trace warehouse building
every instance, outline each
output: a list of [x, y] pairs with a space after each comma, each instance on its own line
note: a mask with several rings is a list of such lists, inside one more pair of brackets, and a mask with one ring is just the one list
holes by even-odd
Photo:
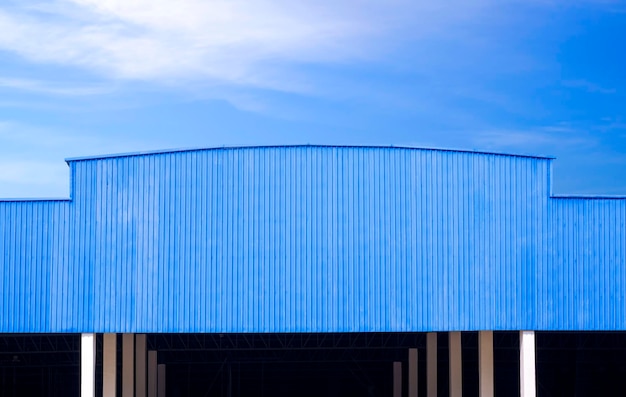
[[417, 148], [309, 146], [219, 148], [150, 152], [67, 159], [71, 179], [69, 199], [0, 200], [0, 395], [99, 396], [364, 396], [535, 396], [608, 395], [626, 388], [626, 197], [562, 197], [551, 194], [553, 158]]

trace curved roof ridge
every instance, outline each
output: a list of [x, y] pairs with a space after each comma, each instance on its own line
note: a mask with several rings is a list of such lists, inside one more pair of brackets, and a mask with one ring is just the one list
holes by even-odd
[[473, 154], [490, 155], [553, 160], [554, 156], [547, 156], [524, 154], [519, 154], [462, 149], [423, 147], [388, 145], [390, 146], [378, 145], [333, 145], [311, 144], [293, 144], [291, 145], [249, 145], [237, 146], [203, 147], [180, 148], [122, 153], [75, 157], [65, 158], [66, 162], [84, 161], [124, 157], [131, 157], [175, 153], [202, 151], [225, 150], [254, 149], [285, 148], [335, 148], [346, 149], [350, 148], [359, 149], [393, 149], [434, 151], [445, 152], [455, 152]]

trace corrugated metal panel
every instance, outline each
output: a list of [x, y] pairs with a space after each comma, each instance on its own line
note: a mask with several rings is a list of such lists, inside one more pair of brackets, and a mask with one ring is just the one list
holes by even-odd
[[66, 219], [68, 218], [70, 203], [66, 201], [28, 201], [22, 202], [0, 202], [0, 331], [5, 332], [43, 332], [52, 330], [51, 318], [59, 315], [56, 306], [51, 305], [52, 299], [62, 301], [60, 295], [66, 286], [58, 277], [57, 271], [63, 261], [68, 241]]
[[77, 212], [73, 228], [86, 238], [77, 240], [78, 261], [88, 279], [93, 277], [93, 288], [84, 291], [86, 305], [75, 326], [100, 330], [260, 332], [325, 331], [397, 331], [443, 329], [521, 328], [522, 324], [534, 324], [534, 290], [539, 218], [545, 214], [548, 160], [428, 150], [297, 147], [195, 151], [72, 162], [76, 175], [74, 192]]
[[626, 199], [597, 199], [553, 198], [550, 206], [552, 229], [550, 245], [550, 259], [546, 264], [546, 272], [541, 279], [544, 307], [538, 307], [538, 312], [542, 314], [539, 324], [539, 328], [548, 329], [611, 330], [626, 329], [625, 300], [626, 286]]
[[[597, 292], [588, 292], [589, 283], [578, 284], [589, 298], [569, 297], [560, 269], [589, 256], [590, 252], [561, 253], [570, 239], [584, 232], [594, 243], [587, 250], [606, 253], [596, 265], [613, 269], [624, 263], [624, 200], [613, 200], [602, 215], [617, 218], [602, 229], [581, 228], [575, 220], [579, 207], [598, 205], [574, 199], [570, 213], [561, 207], [567, 200], [549, 198], [549, 159], [448, 151], [390, 148], [347, 148], [314, 146], [199, 150], [70, 161], [73, 202], [60, 204], [63, 215], [47, 215], [46, 219], [63, 220], [62, 242], [47, 265], [52, 283], [49, 305], [49, 329], [54, 331], [241, 332], [406, 331], [586, 327], [593, 320], [596, 327], [623, 325], [625, 316], [614, 307], [600, 306], [605, 313], [585, 322], [565, 307], [614, 304]], [[32, 266], [16, 256], [22, 247], [41, 252], [29, 244], [30, 234], [11, 235], [13, 226], [21, 224], [16, 208], [20, 207], [33, 226], [42, 221], [26, 203], [0, 203], [0, 216], [11, 221], [0, 226], [4, 262], [0, 276]], [[4, 286], [1, 302], [3, 313], [25, 312], [25, 306], [12, 300], [13, 292], [26, 288], [19, 282]], [[0, 319], [0, 332], [34, 330], [22, 324]], [[610, 288], [623, 300], [624, 291], [615, 280], [592, 285]], [[600, 218], [587, 214], [582, 221], [594, 223]], [[609, 244], [602, 237], [618, 238]]]

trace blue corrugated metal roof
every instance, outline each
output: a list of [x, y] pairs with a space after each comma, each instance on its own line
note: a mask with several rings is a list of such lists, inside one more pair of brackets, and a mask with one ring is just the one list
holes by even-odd
[[458, 151], [365, 147], [306, 146], [171, 151], [71, 161], [72, 201], [0, 201], [0, 281], [0, 332], [283, 332], [406, 331], [504, 329], [625, 329], [626, 199], [550, 198], [550, 159], [536, 157], [508, 156]]

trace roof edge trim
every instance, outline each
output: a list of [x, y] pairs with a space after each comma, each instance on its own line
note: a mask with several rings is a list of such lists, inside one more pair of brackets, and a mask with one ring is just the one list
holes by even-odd
[[0, 197], [0, 203], [13, 202], [70, 202], [73, 200], [70, 198], [8, 198]]
[[556, 157], [525, 154], [520, 154], [504, 153], [475, 150], [444, 148], [401, 146], [365, 145], [329, 145], [307, 144], [300, 144], [296, 145], [260, 145], [234, 146], [206, 147], [180, 148], [122, 153], [74, 157], [64, 159], [68, 164], [72, 162], [96, 160], [125, 157], [132, 157], [173, 153], [205, 151], [252, 149], [287, 148], [341, 148], [368, 149], [391, 149], [414, 150], [449, 152], [456, 152], [472, 154], [491, 155], [552, 160]]
[[626, 200], [626, 195], [596, 195], [590, 194], [588, 195], [562, 195], [550, 196], [551, 199], [570, 199], [591, 200]]

